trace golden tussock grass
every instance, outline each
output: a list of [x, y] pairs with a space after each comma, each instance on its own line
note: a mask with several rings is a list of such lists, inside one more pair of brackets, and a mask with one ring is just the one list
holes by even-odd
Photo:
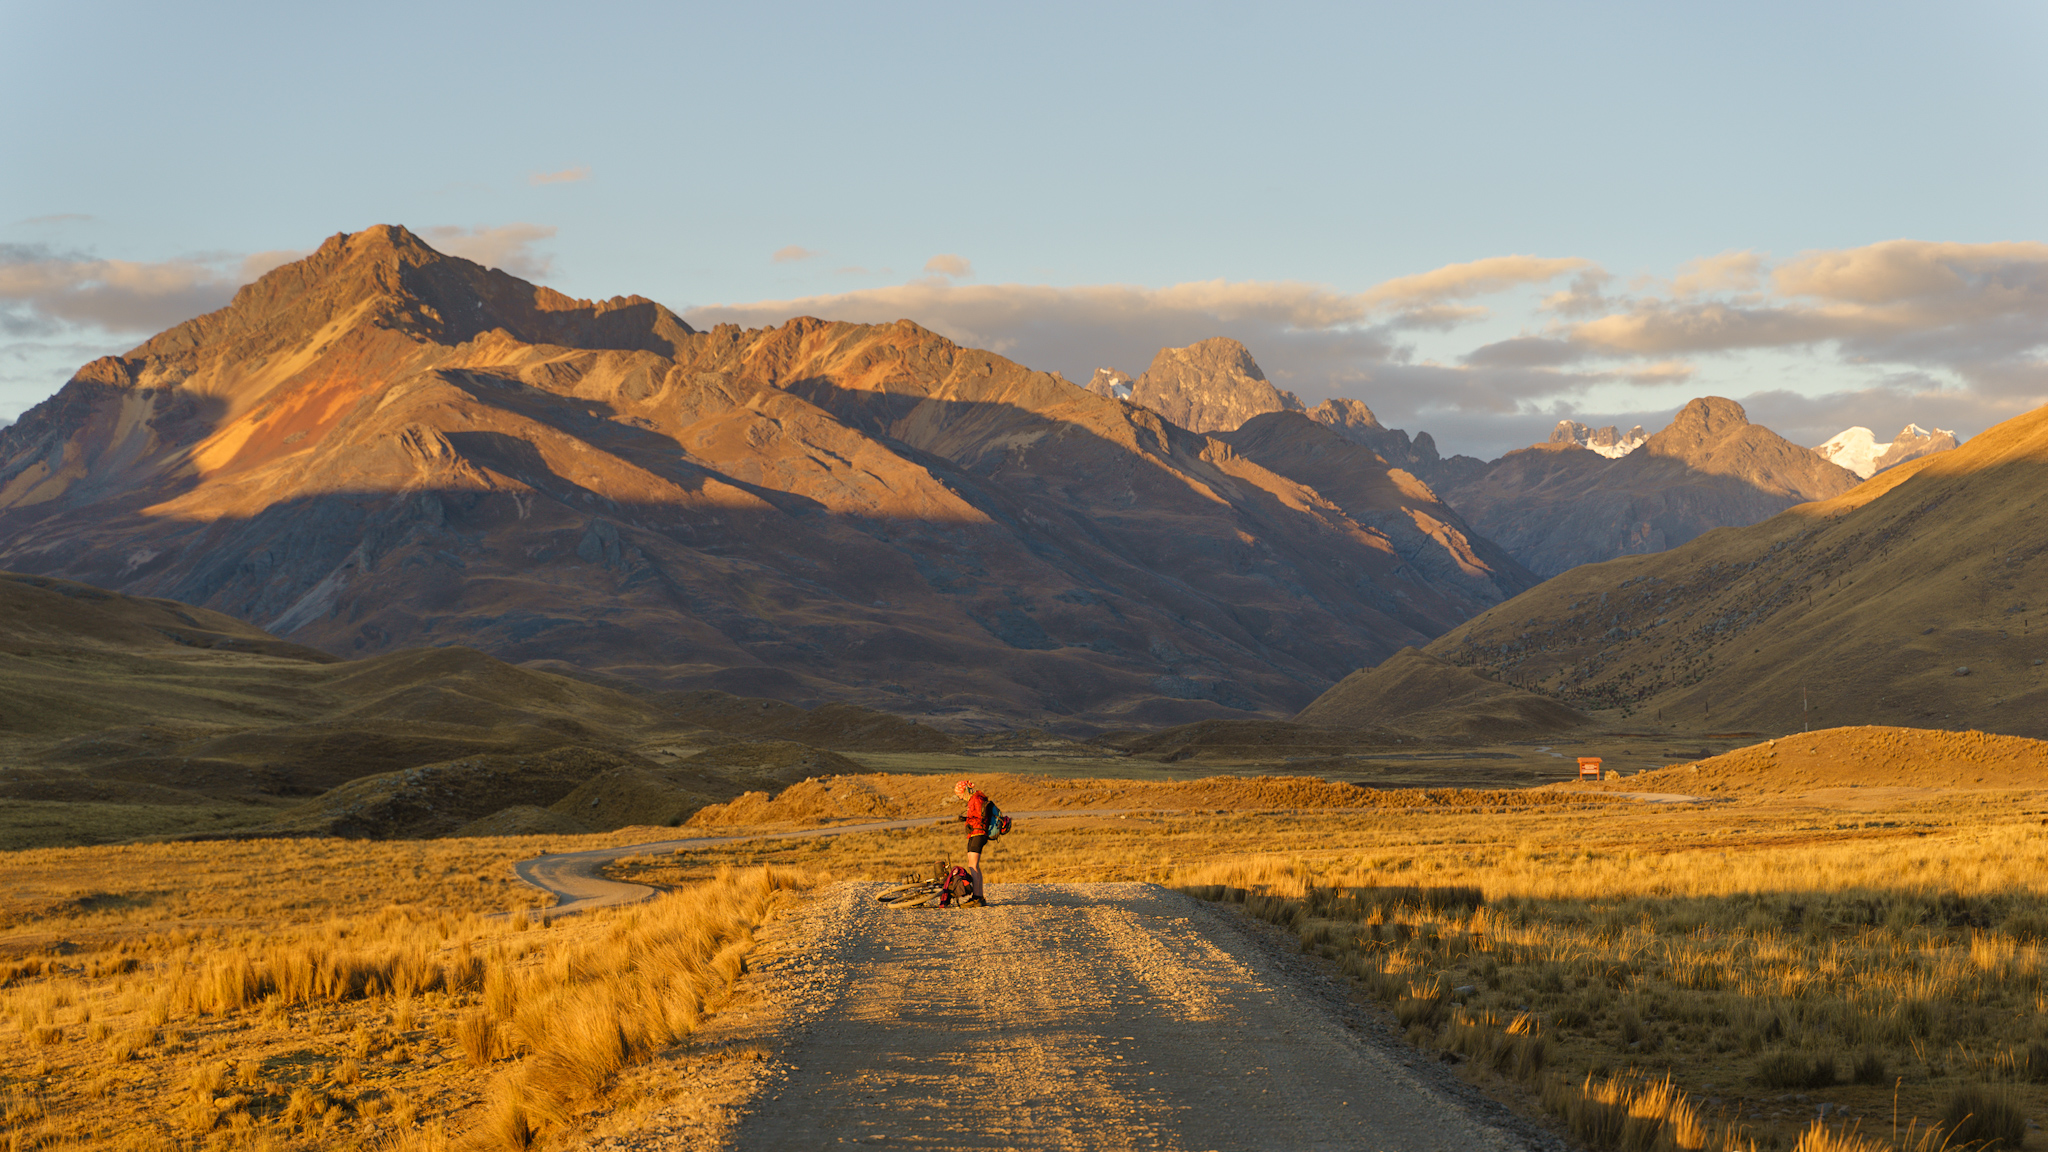
[[[10, 1148], [363, 1148], [428, 1150], [559, 1142], [623, 1069], [683, 1042], [743, 973], [754, 927], [811, 880], [800, 872], [766, 869], [722, 873], [643, 905], [556, 922], [407, 906], [299, 922], [239, 918], [224, 926], [151, 934], [115, 944], [129, 964], [60, 953], [27, 956], [13, 965], [12, 986], [0, 994], [0, 1032], [15, 1030], [19, 1040], [0, 1043], [0, 1090], [8, 1093]], [[281, 900], [271, 915], [291, 917], [293, 901]]]
[[[2010, 820], [1994, 827], [1961, 822], [1936, 836], [1803, 838], [1804, 842], [1657, 849], [1640, 843], [1615, 853], [1529, 828], [1498, 836], [1491, 850], [1444, 852], [1427, 861], [1429, 884], [1414, 882], [1419, 858], [1389, 855], [1245, 857], [1182, 868], [1173, 882], [1203, 898], [1241, 903], [1248, 913], [1292, 929], [1304, 950], [1321, 953], [1393, 1009], [1413, 1041], [1481, 1060], [1507, 1076], [1526, 1078], [1540, 1062], [1507, 1055], [1510, 1022], [1536, 1018], [1550, 1035], [1544, 1062], [1565, 1061], [1571, 1072], [1544, 1084], [1542, 1104], [1595, 1147], [1660, 1148], [1641, 1113], [1656, 1112], [1667, 1129], [1720, 1134], [1672, 1137], [1672, 1147], [1777, 1146], [1799, 1108], [1876, 1119], [1897, 1091], [1911, 1111], [1899, 1146], [1918, 1147], [1932, 1129], [1954, 1146], [1996, 1137], [2015, 1148], [2048, 1075], [2043, 1013], [2048, 1007], [2048, 829]], [[1716, 1103], [1711, 1124], [1687, 1105], [1680, 1083]]]

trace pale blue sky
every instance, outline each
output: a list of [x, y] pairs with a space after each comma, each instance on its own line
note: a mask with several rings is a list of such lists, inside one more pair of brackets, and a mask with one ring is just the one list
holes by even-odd
[[[51, 393], [77, 365], [224, 298], [251, 254], [308, 250], [331, 233], [392, 221], [578, 296], [641, 293], [681, 310], [796, 300], [865, 320], [893, 311], [1081, 380], [1100, 362], [1136, 374], [1159, 345], [1214, 334], [1243, 338], [1275, 378], [1313, 401], [1336, 392], [1360, 397], [1395, 424], [1434, 431], [1445, 448], [1488, 455], [1544, 436], [1559, 413], [1652, 424], [1703, 391], [1749, 399], [1752, 414], [1811, 444], [1853, 422], [1889, 435], [1908, 418], [1970, 433], [2048, 397], [2039, 339], [2048, 333], [2048, 8], [2036, 3], [1612, 5], [808, 5], [58, 4], [0, 2], [0, 417]], [[1442, 267], [1513, 256], [1586, 262], [1562, 273], [1375, 288]], [[1516, 334], [1547, 337], [1531, 363], [1468, 356]], [[1688, 289], [1671, 285], [1691, 261], [1746, 252]], [[1605, 276], [1572, 299], [1539, 304], [1590, 268]], [[927, 274], [939, 255], [957, 256], [971, 273]], [[759, 322], [793, 310], [771, 303], [734, 313]], [[1223, 280], [1196, 302], [1158, 293]], [[1108, 308], [1096, 287], [1144, 289]], [[1324, 292], [1305, 305], [1285, 284]]]

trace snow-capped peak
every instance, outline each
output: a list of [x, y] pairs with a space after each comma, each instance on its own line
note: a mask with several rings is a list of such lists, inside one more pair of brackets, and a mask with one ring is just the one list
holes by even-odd
[[1929, 430], [1910, 422], [1891, 443], [1878, 442], [1870, 428], [1859, 426], [1846, 429], [1815, 449], [1820, 455], [1845, 468], [1864, 480], [1878, 472], [1912, 459], [1953, 448], [1959, 443], [1951, 431], [1939, 429]]
[[1597, 429], [1571, 420], [1560, 420], [1550, 439], [1552, 443], [1572, 443], [1611, 459], [1628, 455], [1647, 441], [1648, 435], [1639, 424], [1624, 434], [1612, 425]]
[[1855, 474], [1861, 479], [1867, 479], [1876, 472], [1876, 459], [1890, 446], [1876, 441], [1874, 432], [1868, 427], [1854, 426], [1839, 433], [1814, 449], [1823, 457]]

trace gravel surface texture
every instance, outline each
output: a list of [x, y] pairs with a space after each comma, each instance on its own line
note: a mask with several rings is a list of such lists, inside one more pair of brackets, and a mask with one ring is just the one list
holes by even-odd
[[762, 934], [747, 1017], [720, 1028], [730, 1042], [759, 1044], [771, 1056], [719, 1131], [604, 1140], [611, 1150], [715, 1146], [749, 1152], [876, 1146], [929, 1149], [1428, 1150], [1562, 1149], [1562, 1145], [1391, 1036], [1383, 1012], [1353, 1003], [1347, 989], [1291, 947], [1292, 939], [1236, 912], [1146, 884], [1015, 884], [991, 886], [992, 906], [982, 909], [898, 909], [874, 901], [882, 885], [845, 883], [823, 890]]

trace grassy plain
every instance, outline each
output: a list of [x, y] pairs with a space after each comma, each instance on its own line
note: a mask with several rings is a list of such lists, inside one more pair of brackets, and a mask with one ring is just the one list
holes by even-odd
[[[1359, 811], [1356, 795], [1308, 780], [1191, 779], [1195, 765], [1127, 765], [1124, 780], [1094, 783], [1014, 757], [971, 764], [976, 779], [1020, 781], [1011, 795], [1135, 809], [1123, 817], [1064, 816], [1027, 820], [987, 858], [996, 901], [1006, 880], [1141, 880], [1170, 884], [1270, 921], [1390, 1010], [1401, 1036], [1455, 1060], [1476, 1082], [1598, 1147], [1960, 1147], [1956, 1108], [1999, 1122], [2011, 1148], [2048, 1105], [2048, 795], [1971, 766], [1964, 786], [1742, 791], [1713, 760], [1646, 778], [1656, 792], [1696, 779], [1724, 798], [1705, 804], [1643, 804], [1619, 797], [1634, 781], [1520, 793], [1400, 792]], [[16, 1148], [550, 1147], [656, 1107], [675, 1109], [676, 1070], [748, 1058], [697, 1038], [735, 985], [756, 924], [823, 877], [897, 879], [958, 851], [958, 831], [944, 827], [753, 843], [622, 861], [616, 873], [673, 890], [660, 903], [541, 925], [508, 865], [539, 853], [633, 842], [634, 834], [383, 842], [325, 840], [148, 844], [8, 853], [0, 908], [0, 1116]], [[965, 766], [939, 753], [927, 772], [816, 781], [700, 816], [705, 832], [796, 826], [858, 817], [831, 796], [922, 811]], [[1811, 1127], [1825, 1104], [1825, 1142]]]

